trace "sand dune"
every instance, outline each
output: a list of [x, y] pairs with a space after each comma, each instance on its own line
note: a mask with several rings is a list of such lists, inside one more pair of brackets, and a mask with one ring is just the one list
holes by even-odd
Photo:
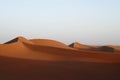
[[71, 48], [66, 45], [60, 42], [52, 40], [44, 39], [34, 39], [30, 40], [30, 41], [38, 45], [48, 46], [61, 48], [66, 48], [70, 49]]
[[87, 50], [83, 51], [77, 50], [73, 48], [71, 48], [62, 43], [56, 41], [50, 40], [28, 40], [22, 37], [18, 37], [17, 39], [16, 37], [17, 41], [14, 41], [14, 39], [10, 41], [5, 44], [1, 44], [0, 47], [0, 54], [1, 56], [5, 56], [19, 58], [29, 59], [38, 60], [43, 60], [60, 61], [79, 61], [96, 62], [100, 62], [115, 63], [119, 63], [120, 61], [119, 54], [115, 54], [101, 53], [86, 51]]
[[95, 46], [91, 46], [83, 44], [77, 43], [79, 42], [75, 42], [73, 43], [68, 46], [78, 49], [88, 49], [97, 48]]
[[97, 51], [98, 54], [98, 51], [102, 51], [103, 53], [106, 52], [114, 52], [115, 54], [116, 51], [120, 51], [120, 46], [111, 46], [113, 45], [109, 46], [105, 45], [107, 46], [93, 46], [77, 43], [79, 42], [75, 42], [71, 44], [68, 46], [78, 50], [87, 50], [88, 51], [89, 49], [90, 53], [92, 51]]
[[[36, 80], [34, 79], [41, 80], [67, 80], [91, 80], [89, 79], [96, 80], [119, 80], [120, 78], [118, 74], [120, 74], [120, 54], [115, 53], [113, 54], [106, 52], [93, 51], [87, 50], [90, 48], [95, 46], [91, 46], [83, 45], [75, 42], [72, 48], [68, 46], [63, 43], [57, 41], [44, 39], [33, 39], [29, 40], [23, 37], [18, 37], [14, 39], [9, 41], [4, 44], [0, 44], [0, 66], [1, 64], [0, 71], [0, 76], [2, 80]], [[75, 49], [78, 48], [80, 49]]]

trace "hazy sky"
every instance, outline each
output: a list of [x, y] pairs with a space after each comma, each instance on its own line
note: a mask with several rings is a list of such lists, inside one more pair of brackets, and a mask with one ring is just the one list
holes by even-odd
[[97, 45], [111, 44], [114, 45], [120, 45], [120, 0], [0, 0], [0, 43], [2, 43], [18, 36], [23, 36], [27, 38], [46, 38], [60, 41], [65, 43], [68, 44], [75, 41], [86, 44]]

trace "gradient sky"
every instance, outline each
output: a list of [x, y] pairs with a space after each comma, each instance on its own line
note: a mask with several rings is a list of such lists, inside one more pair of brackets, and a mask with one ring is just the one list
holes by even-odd
[[120, 45], [120, 0], [0, 0], [0, 43], [6, 42], [7, 41], [18, 36], [23, 36], [27, 38], [44, 38], [56, 40], [63, 42], [67, 44], [71, 43], [76, 41], [84, 44], [97, 45]]

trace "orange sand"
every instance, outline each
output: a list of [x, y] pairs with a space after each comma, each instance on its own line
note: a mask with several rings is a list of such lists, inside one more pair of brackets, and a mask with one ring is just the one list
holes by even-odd
[[[77, 43], [75, 43], [75, 47], [73, 48], [70, 47], [60, 42], [52, 40], [40, 39], [36, 39], [28, 40], [22, 37], [19, 37], [15, 40], [13, 40], [5, 44], [0, 44], [0, 79], [3, 80], [120, 80], [120, 54], [118, 53], [101, 52], [97, 51], [92, 51], [88, 50], [89, 47], [93, 47], [96, 48], [93, 46], [88, 46]], [[80, 49], [76, 49], [76, 47], [78, 48]]]

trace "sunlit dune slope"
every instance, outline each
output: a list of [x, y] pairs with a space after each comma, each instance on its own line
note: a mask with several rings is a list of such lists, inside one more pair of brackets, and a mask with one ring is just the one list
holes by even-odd
[[72, 49], [66, 45], [65, 44], [54, 40], [42, 39], [31, 39], [30, 41], [38, 45], [48, 46], [61, 48], [65, 48]]

